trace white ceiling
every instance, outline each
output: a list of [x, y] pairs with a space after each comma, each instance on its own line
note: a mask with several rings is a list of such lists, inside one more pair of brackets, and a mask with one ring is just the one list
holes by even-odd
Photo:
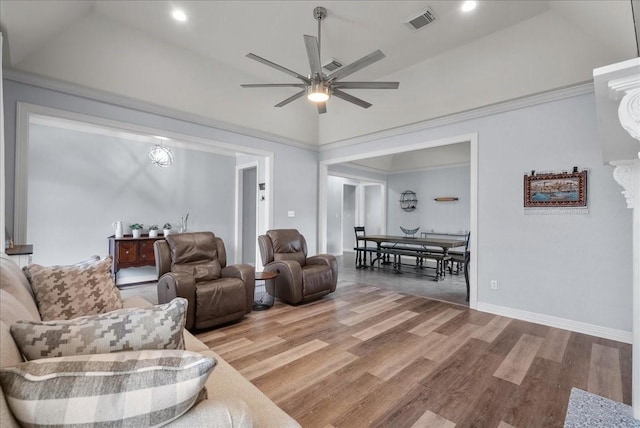
[[[480, 1], [476, 10], [466, 15], [459, 10], [461, 1], [79, 1], [25, 1], [3, 0], [0, 4], [0, 27], [6, 39], [3, 67], [44, 76], [170, 108], [230, 129], [242, 128], [251, 134], [315, 146], [331, 143], [511, 99], [590, 81], [593, 68], [638, 56], [630, 0], [555, 1]], [[242, 89], [240, 83], [289, 83], [293, 78], [245, 57], [249, 51], [306, 75], [308, 67], [302, 34], [316, 35], [317, 23], [312, 16], [314, 6], [325, 6], [329, 13], [322, 25], [322, 59], [335, 58], [347, 64], [379, 48], [386, 54], [386, 58], [350, 76], [347, 80], [399, 80], [399, 91], [352, 90], [352, 94], [375, 104], [367, 110], [334, 98], [328, 102], [328, 113], [319, 117], [314, 106], [302, 98], [280, 109], [272, 106], [296, 92], [296, 88]], [[438, 19], [422, 30], [412, 31], [402, 21], [429, 5]], [[173, 4], [182, 8], [189, 16], [188, 23], [178, 23], [169, 16]]]
[[[460, 1], [371, 1], [367, 2], [355, 1], [197, 1], [175, 2], [153, 1], [10, 1], [3, 1], [3, 24], [8, 34], [11, 65], [15, 66], [45, 44], [54, 35], [88, 14], [97, 14], [134, 28], [163, 41], [211, 59], [233, 69], [247, 68], [261, 80], [286, 80], [287, 76], [244, 58], [245, 53], [252, 52], [304, 74], [309, 72], [302, 34], [317, 35], [317, 22], [311, 14], [317, 2], [328, 9], [328, 15], [322, 26], [322, 53], [325, 58], [334, 57], [346, 63], [352, 62], [376, 49], [381, 49], [389, 59], [357, 75], [364, 78], [379, 78], [476, 39], [527, 19], [548, 10], [547, 1], [503, 2], [485, 2], [473, 15], [473, 23], [460, 32], [460, 27], [467, 24], [470, 18], [458, 10]], [[402, 24], [405, 18], [424, 9], [424, 5], [430, 5], [437, 15], [437, 25], [430, 34], [417, 34]], [[183, 24], [175, 22], [169, 14], [172, 4], [179, 4], [189, 16], [189, 21]], [[39, 13], [27, 13], [37, 9]]]

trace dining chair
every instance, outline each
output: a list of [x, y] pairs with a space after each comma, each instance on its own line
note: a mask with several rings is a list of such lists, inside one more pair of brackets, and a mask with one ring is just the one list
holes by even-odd
[[464, 265], [467, 260], [469, 249], [470, 232], [468, 232], [465, 239], [465, 246], [464, 251], [456, 250], [451, 250], [447, 253], [451, 256], [449, 263], [449, 270], [450, 274], [453, 274], [453, 265], [456, 264], [456, 276], [460, 273], [462, 267], [464, 271]]
[[354, 226], [354, 229], [356, 241], [356, 245], [353, 250], [356, 252], [355, 263], [356, 268], [367, 268], [367, 253], [371, 254], [377, 251], [377, 247], [368, 247], [366, 240], [362, 239], [362, 237], [366, 236], [366, 231], [364, 226]]

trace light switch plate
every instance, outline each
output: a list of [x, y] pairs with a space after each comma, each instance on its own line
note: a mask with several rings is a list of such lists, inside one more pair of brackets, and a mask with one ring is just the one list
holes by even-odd
[[288, 211], [288, 217], [292, 218], [295, 217], [295, 211]]

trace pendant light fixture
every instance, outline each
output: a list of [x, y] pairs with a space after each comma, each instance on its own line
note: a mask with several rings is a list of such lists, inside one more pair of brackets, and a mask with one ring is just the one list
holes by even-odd
[[160, 167], [168, 167], [172, 165], [174, 160], [173, 155], [171, 151], [168, 147], [164, 146], [163, 141], [167, 139], [163, 137], [155, 137], [160, 140], [160, 144], [157, 144], [152, 147], [149, 153], [149, 158], [153, 165]]

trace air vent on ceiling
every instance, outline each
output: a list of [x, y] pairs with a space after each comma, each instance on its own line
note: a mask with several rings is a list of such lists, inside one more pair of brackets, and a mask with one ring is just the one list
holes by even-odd
[[342, 67], [343, 64], [337, 60], [333, 58], [330, 58], [327, 62], [322, 65], [322, 67], [330, 72], [332, 72], [336, 70], [341, 67]]
[[422, 28], [429, 24], [433, 23], [437, 19], [430, 6], [415, 15], [411, 16], [404, 21], [405, 24], [411, 28], [417, 30]]

